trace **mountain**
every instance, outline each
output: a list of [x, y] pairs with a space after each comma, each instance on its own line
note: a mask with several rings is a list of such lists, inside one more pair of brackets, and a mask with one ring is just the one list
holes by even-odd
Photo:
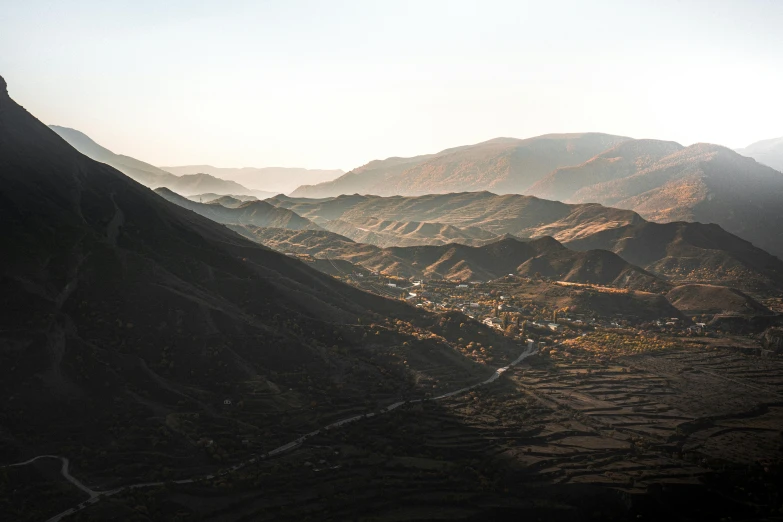
[[255, 168], [251, 167], [237, 168], [224, 168], [207, 165], [190, 165], [186, 166], [160, 167], [165, 171], [180, 176], [196, 174], [207, 174], [225, 180], [230, 180], [241, 184], [255, 190], [271, 192], [270, 196], [277, 193], [289, 193], [301, 185], [316, 184], [333, 180], [344, 174], [344, 171], [337, 169], [332, 170], [276, 167]]
[[[373, 161], [330, 182], [300, 187], [292, 193], [292, 197], [333, 198], [347, 194], [400, 195], [411, 196], [486, 191], [501, 195], [516, 193], [569, 203], [595, 203], [634, 211], [646, 219], [662, 223], [676, 221], [714, 223], [783, 259], [783, 237], [778, 233], [777, 224], [783, 221], [783, 174], [761, 163], [781, 166], [772, 159], [783, 146], [783, 139], [760, 142], [740, 151], [751, 156], [760, 155], [760, 163], [721, 146], [703, 143], [685, 147], [674, 142], [646, 139], [640, 140], [595, 133], [548, 135], [523, 140], [500, 138], [479, 144], [454, 148], [430, 155]], [[380, 220], [432, 222], [455, 225], [451, 222], [419, 217], [392, 218], [386, 215], [373, 215]]]
[[247, 457], [250, 452], [264, 452], [322, 425], [324, 420], [399, 400], [400, 396], [487, 378], [487, 368], [463, 356], [456, 344], [477, 340], [490, 345], [492, 364], [506, 362], [520, 353], [517, 345], [459, 314], [434, 315], [350, 287], [293, 259], [249, 241], [221, 225], [166, 200], [115, 169], [84, 156], [12, 100], [0, 78], [0, 218], [3, 224], [3, 254], [0, 258], [0, 406], [0, 459], [12, 463], [44, 453], [69, 457], [72, 469], [84, 482], [104, 491], [130, 480], [168, 479], [186, 474], [201, 474]]
[[769, 166], [779, 171], [783, 172], [783, 137], [779, 138], [771, 139], [756, 142], [742, 149], [737, 149], [736, 152], [744, 156], [750, 157], [765, 165]]
[[[463, 229], [470, 227], [481, 229], [500, 237], [508, 234], [523, 238], [551, 236], [570, 248], [578, 250], [604, 249], [614, 252], [630, 263], [677, 282], [719, 283], [754, 291], [766, 288], [783, 289], [783, 261], [716, 225], [683, 222], [667, 223], [648, 222], [634, 211], [605, 207], [599, 204], [568, 204], [521, 195], [497, 195], [487, 192], [473, 193], [439, 194], [416, 197], [385, 197], [352, 195], [310, 200], [303, 198], [277, 197], [266, 201], [284, 208], [288, 208], [327, 229], [335, 222], [347, 222], [359, 226], [371, 219], [439, 223]], [[383, 244], [388, 245], [392, 240], [386, 236]], [[771, 225], [770, 235], [779, 228]], [[368, 235], [365, 240], [372, 241], [375, 237]]]
[[560, 309], [567, 309], [572, 313], [582, 315], [588, 318], [597, 316], [634, 318], [643, 322], [676, 317], [686, 321], [687, 317], [674, 307], [665, 296], [658, 292], [630, 291], [617, 291], [616, 289], [590, 285], [538, 283], [532, 282], [512, 289], [509, 293], [518, 299], [538, 307], [542, 306], [551, 310]]
[[259, 198], [255, 196], [242, 195], [238, 194], [227, 194], [207, 193], [186, 196], [192, 201], [207, 203], [224, 198], [229, 198], [222, 201], [238, 200], [242, 202], [259, 200]]
[[644, 221], [639, 215], [631, 211], [609, 208], [594, 204], [572, 205], [514, 194], [498, 195], [488, 192], [472, 193], [434, 194], [415, 197], [388, 197], [349, 195], [315, 200], [300, 198], [272, 198], [265, 201], [293, 211], [329, 229], [329, 221], [342, 220], [361, 226], [372, 219], [397, 222], [434, 223], [463, 229], [478, 228], [498, 236], [509, 234], [521, 237], [533, 237], [551, 235], [561, 241], [573, 240], [606, 227], [610, 228]]
[[394, 247], [383, 248], [356, 242], [328, 231], [298, 231], [242, 226], [233, 228], [247, 237], [276, 250], [346, 261], [369, 270], [392, 276], [465, 281], [495, 279], [511, 273], [526, 276], [542, 276], [564, 281], [613, 285], [621, 287], [660, 290], [667, 287], [666, 283], [643, 270], [630, 264], [611, 252], [595, 250], [584, 252], [571, 251], [549, 236], [528, 241], [507, 238], [484, 245], [474, 247], [456, 243], [443, 245]]
[[702, 314], [712, 315], [717, 314], [766, 315], [773, 314], [769, 309], [748, 295], [736, 289], [728, 287], [709, 285], [690, 284], [675, 287], [667, 293], [667, 298], [673, 306], [687, 315]]
[[552, 134], [526, 139], [498, 138], [477, 144], [447, 149], [435, 154], [406, 158], [395, 157], [371, 162], [353, 170], [334, 180], [314, 185], [304, 185], [292, 192], [291, 196], [317, 198], [356, 193], [386, 196], [397, 195], [414, 195], [487, 190], [497, 193], [521, 193], [555, 168], [579, 164], [630, 138], [597, 133]]
[[[217, 204], [225, 207], [232, 208], [237, 208], [242, 205], [248, 202], [254, 200], [245, 200], [233, 197], [234, 196], [227, 195], [221, 196], [209, 200], [205, 203], [211, 205]], [[191, 196], [190, 200], [195, 201]]]
[[[209, 203], [200, 203], [184, 197], [162, 186], [154, 192], [168, 201], [221, 224], [248, 224], [265, 227], [273, 227], [295, 229], [316, 229], [320, 228], [309, 220], [298, 215], [290, 210], [274, 206], [264, 201], [240, 201], [234, 198], [217, 200]], [[229, 206], [223, 205], [228, 202], [236, 203]]]
[[187, 195], [196, 194], [204, 192], [214, 192], [222, 194], [243, 194], [256, 195], [263, 198], [275, 194], [264, 192], [258, 193], [235, 182], [223, 180], [209, 174], [197, 173], [181, 176], [177, 176], [146, 163], [128, 156], [116, 154], [98, 144], [82, 132], [66, 127], [51, 125], [52, 129], [78, 151], [95, 160], [113, 167], [138, 182], [151, 188], [166, 186], [179, 193]]
[[554, 170], [541, 179], [528, 189], [527, 194], [551, 200], [568, 201], [579, 190], [589, 186], [630, 176], [654, 164], [661, 159], [684, 148], [675, 142], [652, 140], [627, 140], [601, 153], [580, 165], [563, 167]]
[[325, 222], [323, 227], [331, 231], [345, 236], [357, 242], [368, 243], [382, 247], [393, 246], [437, 245], [453, 243], [459, 243], [467, 245], [480, 245], [499, 240], [500, 236], [476, 227], [459, 228], [454, 226], [440, 223], [409, 221], [400, 221], [382, 220], [375, 218], [370, 218], [365, 221], [355, 222], [336, 220]]
[[676, 143], [641, 140], [623, 144], [579, 166], [554, 172], [533, 187], [532, 192], [543, 197], [557, 196], [570, 203], [598, 202], [604, 205], [633, 210], [649, 220], [658, 222], [687, 221], [719, 224], [727, 230], [782, 258], [783, 254], [783, 237], [778, 232], [779, 223], [783, 222], [783, 174], [773, 169], [721, 146], [702, 144], [677, 149]]

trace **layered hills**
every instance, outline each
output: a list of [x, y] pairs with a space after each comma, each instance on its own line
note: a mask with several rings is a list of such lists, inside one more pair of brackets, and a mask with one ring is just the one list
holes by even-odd
[[[783, 174], [752, 159], [740, 155], [724, 147], [706, 144], [697, 144], [677, 151], [648, 165], [637, 156], [631, 156], [639, 168], [628, 176], [621, 159], [603, 169], [605, 176], [615, 178], [581, 187], [564, 199], [573, 203], [597, 202], [606, 205], [634, 210], [647, 219], [658, 222], [687, 221], [719, 224], [725, 229], [778, 256], [783, 258], [783, 242], [778, 228], [783, 219]], [[589, 162], [571, 170], [570, 175], [575, 178], [588, 178], [593, 168]], [[660, 153], [661, 143], [654, 143], [642, 148], [642, 152], [653, 150]]]
[[100, 145], [83, 133], [77, 130], [61, 126], [51, 125], [52, 129], [78, 151], [95, 160], [113, 167], [138, 182], [151, 188], [165, 186], [179, 193], [186, 195], [198, 194], [206, 192], [215, 192], [221, 194], [243, 194], [254, 195], [262, 198], [271, 196], [275, 193], [252, 190], [236, 182], [218, 178], [207, 173], [189, 173], [185, 175], [175, 175], [144, 162], [128, 156], [117, 154]]
[[500, 236], [477, 227], [469, 227], [459, 228], [448, 224], [429, 222], [381, 220], [376, 218], [369, 218], [365, 221], [354, 221], [334, 220], [323, 223], [324, 228], [336, 233], [341, 234], [357, 242], [367, 243], [383, 247], [394, 246], [439, 245], [453, 243], [459, 243], [467, 245], [480, 245], [499, 240]]
[[320, 228], [309, 220], [287, 209], [276, 207], [264, 201], [242, 201], [232, 197], [226, 196], [219, 198], [208, 203], [200, 203], [184, 197], [162, 186], [154, 192], [170, 202], [194, 212], [218, 223], [225, 224], [249, 224], [264, 227], [274, 227], [296, 229], [316, 229]]
[[[714, 223], [783, 259], [783, 242], [777, 228], [782, 219], [783, 175], [780, 171], [781, 140], [767, 140], [740, 150], [748, 158], [722, 146], [702, 143], [686, 147], [674, 142], [648, 139], [639, 140], [596, 133], [548, 135], [523, 140], [500, 138], [477, 144], [449, 149], [433, 154], [407, 158], [395, 157], [371, 162], [329, 182], [301, 187], [292, 193], [293, 197], [324, 198], [352, 194], [387, 196], [416, 196], [485, 191], [500, 195], [523, 194], [570, 203], [595, 203], [634, 211], [646, 219], [662, 223], [676, 221]], [[381, 220], [439, 222], [433, 218], [377, 216]]]
[[580, 189], [630, 176], [656, 163], [663, 158], [683, 149], [681, 145], [674, 142], [651, 140], [627, 140], [599, 154], [582, 164], [555, 169], [539, 180], [529, 188], [528, 193], [542, 198], [561, 201], [566, 201], [573, 197]]
[[474, 193], [433, 194], [415, 197], [387, 197], [352, 195], [313, 200], [302, 198], [289, 198], [279, 196], [265, 200], [272, 204], [289, 209], [329, 229], [329, 222], [338, 220], [361, 225], [372, 219], [393, 222], [437, 223], [464, 229], [480, 229], [498, 236], [509, 234], [521, 237], [531, 237], [551, 235], [562, 241], [575, 239], [602, 229], [626, 225], [644, 221], [639, 215], [631, 211], [609, 208], [598, 205], [570, 205], [538, 198], [511, 194], [499, 195], [485, 191]]
[[547, 173], [559, 167], [581, 163], [628, 138], [598, 133], [550, 134], [523, 140], [511, 138], [498, 138], [477, 144], [447, 149], [435, 154], [406, 158], [395, 157], [371, 162], [347, 173], [333, 181], [299, 187], [291, 195], [297, 197], [326, 197], [355, 193], [381, 195], [419, 195], [435, 193], [488, 190], [497, 193], [522, 193]]
[[[577, 250], [603, 249], [614, 252], [630, 263], [677, 282], [695, 282], [727, 284], [746, 289], [783, 288], [783, 261], [714, 224], [680, 222], [668, 223], [649, 222], [633, 211], [607, 207], [597, 204], [568, 204], [521, 195], [497, 195], [487, 192], [473, 193], [439, 194], [413, 197], [386, 197], [352, 195], [313, 200], [280, 196], [266, 200], [270, 203], [292, 210], [331, 231], [331, 223], [338, 222], [343, 235], [350, 235], [347, 223], [360, 227], [369, 220], [401, 222], [406, 221], [438, 223], [463, 229], [478, 228], [498, 236], [508, 234], [523, 238], [551, 236], [568, 247]], [[778, 230], [778, 226], [770, 226], [770, 235]], [[375, 239], [368, 234], [364, 239], [369, 242]], [[387, 236], [382, 244], [387, 246], [390, 240]]]
[[3, 420], [0, 451], [4, 463], [46, 453], [70, 457], [82, 479], [105, 489], [134, 477], [171, 477], [186, 469], [202, 472], [248, 453], [243, 441], [252, 441], [253, 451], [265, 451], [312, 429], [321, 420], [368, 409], [376, 401], [396, 401], [401, 396], [486, 376], [486, 368], [463, 357], [454, 343], [478, 339], [494, 347], [493, 356], [498, 363], [518, 354], [518, 348], [486, 328], [459, 315], [434, 316], [350, 287], [293, 259], [249, 241], [220, 224], [170, 202], [115, 169], [83, 155], [13, 101], [0, 78], [0, 217], [4, 225], [4, 255], [0, 257], [0, 416]]
[[214, 177], [239, 183], [252, 189], [278, 193], [289, 193], [301, 185], [316, 184], [333, 180], [345, 173], [341, 170], [315, 169], [277, 167], [253, 168], [255, 167], [233, 168], [216, 167], [209, 165], [189, 165], [186, 166], [160, 167], [165, 171], [180, 176], [199, 174], [206, 174]]
[[396, 247], [383, 248], [356, 242], [328, 231], [298, 231], [252, 227], [231, 227], [252, 239], [277, 250], [347, 261], [369, 270], [390, 276], [467, 281], [495, 279], [510, 274], [543, 277], [572, 282], [593, 283], [628, 288], [664, 290], [667, 284], [644, 270], [630, 264], [611, 252], [599, 250], [579, 252], [568, 249], [550, 236], [527, 241], [510, 238], [475, 247], [457, 243], [443, 245]]

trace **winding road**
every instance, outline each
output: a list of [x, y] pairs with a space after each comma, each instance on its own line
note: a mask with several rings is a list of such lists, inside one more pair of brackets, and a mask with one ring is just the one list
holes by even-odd
[[[300, 446], [307, 439], [320, 434], [322, 430], [330, 430], [354, 422], [390, 412], [405, 404], [411, 404], [448, 398], [494, 382], [506, 371], [536, 352], [530, 343], [519, 356], [507, 366], [496, 369], [492, 375], [482, 382], [427, 399], [419, 399], [395, 402], [376, 413], [358, 415], [337, 421], [312, 432], [305, 434], [294, 440], [270, 451], [263, 456], [255, 457], [231, 467], [218, 474], [223, 476], [263, 459], [279, 455]], [[45, 522], [56, 522], [80, 510], [105, 498], [127, 490], [158, 486], [168, 483], [181, 484], [186, 484], [213, 479], [215, 475], [200, 476], [195, 478], [162, 482], [149, 482], [130, 485], [106, 491], [97, 491], [89, 488], [69, 473], [69, 458], [53, 455], [41, 455], [25, 461], [0, 467], [16, 467], [31, 464], [37, 460], [47, 458], [58, 459], [62, 461], [61, 473], [63, 477], [79, 489], [89, 495], [89, 499], [50, 518]]]

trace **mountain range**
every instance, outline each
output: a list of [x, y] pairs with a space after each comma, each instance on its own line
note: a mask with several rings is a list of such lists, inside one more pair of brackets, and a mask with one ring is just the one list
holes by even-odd
[[216, 192], [222, 194], [241, 194], [252, 195], [262, 198], [273, 196], [273, 192], [256, 191], [247, 188], [235, 182], [224, 180], [208, 174], [200, 173], [177, 176], [144, 162], [128, 156], [116, 154], [97, 143], [80, 131], [65, 127], [50, 125], [51, 129], [78, 151], [95, 160], [113, 167], [138, 182], [151, 188], [155, 188], [164, 186], [184, 195], [189, 195], [210, 192]]
[[563, 166], [579, 164], [629, 138], [598, 133], [552, 134], [522, 140], [513, 138], [498, 138], [477, 144], [447, 149], [435, 154], [406, 158], [395, 157], [374, 161], [355, 169], [332, 181], [297, 188], [290, 196], [318, 198], [356, 193], [389, 196], [488, 190], [497, 193], [524, 193], [526, 189], [552, 170]]
[[344, 174], [344, 170], [312, 169], [277, 167], [270, 167], [256, 168], [252, 167], [236, 168], [224, 168], [207, 165], [190, 165], [186, 166], [180, 166], [160, 167], [165, 171], [180, 176], [200, 174], [207, 174], [225, 180], [233, 181], [255, 190], [277, 193], [287, 193], [291, 192], [301, 185], [314, 184], [330, 181]]
[[486, 368], [461, 355], [455, 344], [478, 339], [493, 346], [498, 363], [517, 356], [519, 348], [487, 328], [458, 314], [437, 316], [352, 288], [302, 263], [243, 238], [226, 227], [167, 200], [112, 167], [81, 154], [11, 99], [0, 77], [0, 216], [3, 226], [4, 255], [0, 257], [0, 413], [0, 456], [5, 463], [38, 454], [77, 455], [80, 478], [110, 487], [164, 467], [174, 474], [225, 465], [220, 455], [240, 458], [243, 439], [253, 440], [257, 448], [272, 447], [313, 428], [320, 417], [367, 408], [368, 401], [397, 400], [401, 395], [486, 377]]
[[289, 210], [271, 205], [265, 201], [256, 200], [242, 201], [227, 195], [207, 203], [196, 202], [177, 194], [166, 187], [155, 189], [155, 193], [170, 202], [187, 209], [218, 223], [225, 224], [249, 224], [264, 227], [277, 227], [295, 229], [320, 229], [319, 226]]
[[783, 240], [777, 230], [778, 223], [783, 222], [783, 173], [766, 165], [781, 166], [774, 158], [779, 157], [783, 140], [769, 140], [752, 145], [740, 152], [757, 157], [758, 161], [718, 145], [700, 144], [685, 147], [675, 142], [588, 133], [584, 134], [547, 135], [525, 140], [501, 138], [474, 145], [454, 148], [430, 155], [374, 161], [351, 171], [333, 181], [300, 188], [291, 193], [292, 197], [326, 198], [349, 194], [400, 196], [486, 191], [501, 195], [516, 193], [569, 203], [596, 203], [634, 211], [649, 220], [662, 223], [676, 221], [715, 223], [783, 259]]
[[[551, 236], [569, 248], [580, 250], [604, 249], [615, 252], [628, 262], [651, 272], [678, 282], [719, 282], [748, 289], [783, 288], [783, 261], [717, 225], [685, 222], [661, 223], [649, 222], [633, 211], [608, 207], [597, 204], [569, 204], [521, 195], [497, 195], [487, 192], [473, 193], [439, 194], [416, 197], [386, 197], [351, 195], [313, 200], [280, 196], [266, 200], [271, 204], [290, 209], [327, 230], [332, 230], [348, 237], [351, 225], [358, 230], [372, 220], [396, 222], [414, 221], [410, 228], [420, 229], [420, 223], [436, 223], [461, 229], [481, 229], [494, 235], [500, 240], [505, 234], [523, 238]], [[384, 231], [391, 236], [395, 230], [406, 231], [406, 227], [397, 225]], [[388, 246], [393, 240], [387, 236], [377, 246]], [[363, 239], [371, 243], [377, 237], [367, 233]], [[778, 229], [773, 227], [769, 237], [774, 236]], [[406, 241], [405, 234], [400, 233], [401, 241]]]
[[628, 288], [660, 291], [667, 287], [666, 283], [646, 271], [628, 263], [612, 252], [601, 250], [579, 252], [568, 249], [549, 236], [527, 241], [509, 238], [476, 247], [455, 243], [443, 245], [380, 248], [372, 245], [357, 243], [333, 233], [324, 231], [299, 231], [254, 227], [232, 228], [252, 239], [277, 250], [343, 260], [384, 275], [408, 278], [431, 278], [458, 281], [484, 281], [498, 278], [509, 274], [546, 277], [569, 282], [592, 283]]
[[769, 167], [721, 146], [704, 144], [682, 147], [675, 143], [652, 140], [633, 140], [619, 145], [580, 165], [555, 170], [530, 188], [529, 194], [572, 203], [598, 202], [604, 205], [633, 210], [649, 220], [662, 223], [677, 221], [715, 223], [779, 257], [783, 257], [783, 239], [775, 228], [783, 221], [783, 174]]
[[[427, 195], [458, 192], [490, 191], [499, 195], [524, 194], [570, 203], [594, 203], [634, 211], [647, 220], [663, 223], [678, 221], [714, 223], [783, 259], [783, 241], [776, 229], [783, 220], [783, 174], [764, 164], [779, 165], [775, 162], [782, 140], [765, 140], [741, 150], [746, 154], [758, 156], [759, 162], [718, 145], [700, 144], [684, 147], [676, 142], [624, 137], [598, 133], [546, 135], [528, 139], [498, 138], [474, 145], [457, 147], [428, 155], [374, 161], [329, 181], [301, 186], [292, 192], [292, 198], [333, 198], [347, 194], [402, 195]], [[164, 186], [185, 197], [200, 194], [256, 196], [261, 199], [272, 196], [271, 189], [287, 192], [303, 180], [308, 183], [338, 176], [342, 171], [270, 168], [225, 169], [202, 165], [168, 168], [171, 173], [129, 157], [114, 154], [74, 129], [51, 127], [84, 154], [111, 165], [153, 189]], [[444, 245], [452, 241], [476, 245], [494, 239], [463, 226], [461, 232], [446, 228], [453, 223], [407, 216], [395, 219], [374, 214], [361, 223], [355, 220], [349, 225], [336, 221], [326, 228], [356, 240], [385, 246], [425, 244], [429, 241]], [[420, 226], [441, 231], [433, 234], [416, 229]], [[528, 237], [536, 234], [505, 231]], [[246, 187], [264, 187], [265, 192]], [[557, 235], [543, 230], [539, 235]]]

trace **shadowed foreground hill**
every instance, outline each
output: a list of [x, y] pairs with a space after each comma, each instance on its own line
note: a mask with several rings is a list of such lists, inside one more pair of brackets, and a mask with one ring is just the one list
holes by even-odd
[[398, 303], [351, 288], [294, 260], [242, 238], [225, 227], [167, 201], [116, 170], [82, 155], [10, 99], [0, 78], [0, 218], [4, 224], [0, 277], [0, 414], [0, 461], [7, 463], [46, 453], [70, 457], [73, 472], [102, 489], [137, 476], [169, 478], [185, 470], [203, 472], [206, 466], [220, 466], [249, 452], [241, 441], [252, 441], [252, 451], [263, 452], [310, 430], [324, 420], [371, 407], [377, 401], [398, 400], [399, 396], [486, 376], [487, 369], [465, 359], [448, 339], [460, 337], [492, 342], [496, 362], [507, 361], [519, 348], [463, 316], [432, 316]]

